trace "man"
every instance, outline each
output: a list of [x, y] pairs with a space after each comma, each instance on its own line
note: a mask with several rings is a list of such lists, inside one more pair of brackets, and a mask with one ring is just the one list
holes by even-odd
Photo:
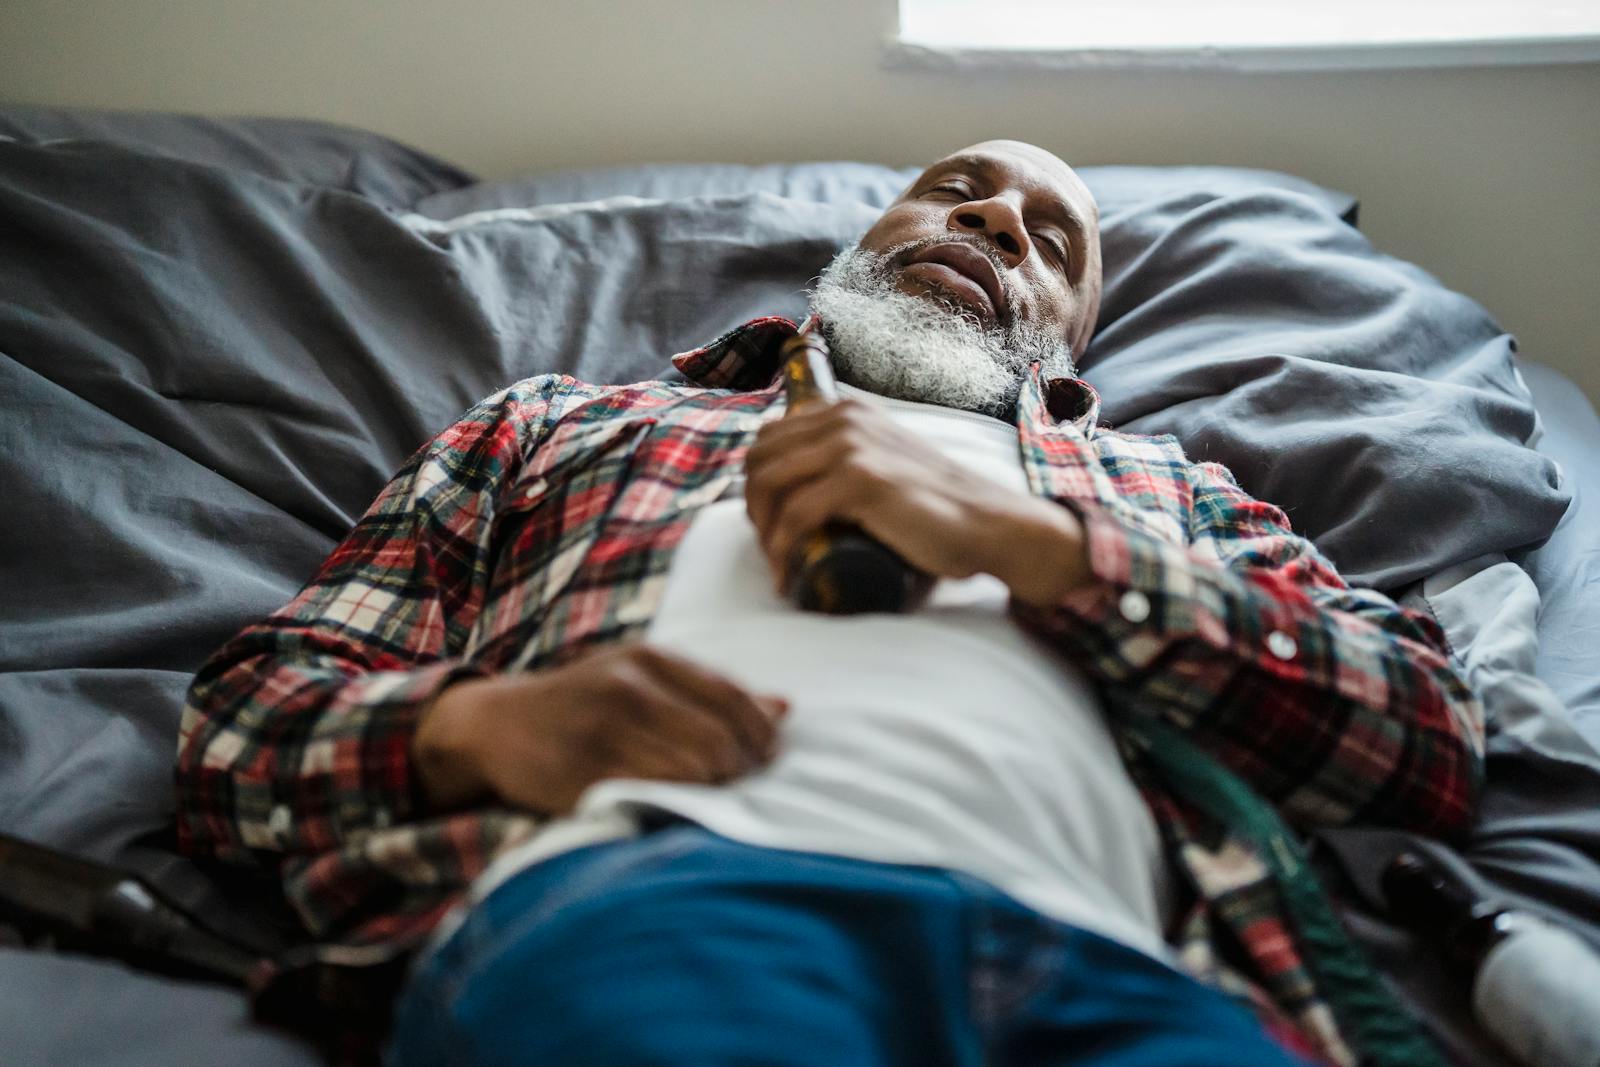
[[[1093, 329], [1101, 286], [1096, 204], [1070, 167], [1043, 149], [1006, 140], [976, 145], [932, 165], [820, 279], [813, 304], [846, 399], [786, 412], [776, 353], [794, 324], [760, 319], [674, 361], [691, 383], [596, 387], [561, 375], [529, 379], [487, 399], [413, 457], [297, 599], [217, 652], [193, 684], [179, 744], [180, 840], [194, 853], [274, 864], [310, 933], [345, 963], [376, 963], [423, 946], [397, 1017], [396, 1062], [1262, 1065], [1404, 1056], [1372, 1036], [1395, 1023], [1340, 951], [1275, 810], [1297, 827], [1364, 821], [1453, 834], [1469, 825], [1481, 770], [1482, 718], [1432, 621], [1346, 584], [1275, 508], [1248, 498], [1220, 466], [1188, 463], [1173, 440], [1118, 434], [1096, 424], [1097, 396], [1072, 370]], [[838, 618], [800, 612], [783, 600], [797, 546], [832, 519], [853, 523], [941, 582], [918, 612]]]

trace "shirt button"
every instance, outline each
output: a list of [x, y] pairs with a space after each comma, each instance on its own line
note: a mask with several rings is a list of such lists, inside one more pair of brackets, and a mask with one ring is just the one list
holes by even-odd
[[1281, 660], [1291, 660], [1296, 655], [1298, 648], [1295, 639], [1288, 634], [1281, 631], [1273, 631], [1268, 636], [1266, 642], [1268, 650], [1272, 655]]
[[1129, 590], [1122, 594], [1118, 605], [1120, 613], [1128, 622], [1136, 624], [1144, 622], [1149, 617], [1151, 609], [1150, 603], [1146, 595], [1137, 590]]

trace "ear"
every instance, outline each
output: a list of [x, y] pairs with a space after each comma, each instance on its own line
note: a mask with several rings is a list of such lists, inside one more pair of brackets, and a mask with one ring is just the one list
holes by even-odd
[[1103, 278], [1099, 246], [1096, 241], [1090, 250], [1082, 297], [1082, 311], [1074, 335], [1070, 340], [1075, 361], [1079, 366], [1096, 329], [1101, 301]]
[[1081, 358], [1094, 334], [1097, 322], [1100, 299], [1100, 289], [1096, 287], [1086, 305], [1074, 336], [1070, 341], [1075, 361], [1081, 364]]

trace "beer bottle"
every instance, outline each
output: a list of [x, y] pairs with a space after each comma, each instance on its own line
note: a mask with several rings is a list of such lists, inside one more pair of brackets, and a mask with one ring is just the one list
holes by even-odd
[[[806, 539], [797, 552], [789, 585], [790, 595], [802, 610], [842, 615], [870, 612], [907, 613], [922, 605], [933, 588], [936, 579], [907, 563], [903, 558], [852, 523], [834, 520], [826, 523]], [[827, 346], [813, 318], [796, 335], [786, 340], [782, 349], [784, 381], [789, 413], [804, 403], [835, 403], [838, 397]]]

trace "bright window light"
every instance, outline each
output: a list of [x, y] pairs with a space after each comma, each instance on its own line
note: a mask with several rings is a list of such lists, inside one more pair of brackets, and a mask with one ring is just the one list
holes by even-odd
[[[1432, 47], [1473, 62], [1580, 61], [1600, 57], [1600, 2], [1589, 0], [1337, 0], [1321, 3], [1285, 0], [979, 0], [900, 0], [900, 46], [952, 53], [1101, 53], [1134, 53], [1159, 59], [1162, 53], [1191, 55], [1220, 52], [1284, 54], [1298, 49], [1329, 54], [1376, 48], [1402, 49], [1402, 60], [1416, 58]], [[1557, 46], [1558, 53], [1530, 57], [1529, 46]], [[1500, 48], [1499, 58], [1485, 58], [1484, 48]]]

